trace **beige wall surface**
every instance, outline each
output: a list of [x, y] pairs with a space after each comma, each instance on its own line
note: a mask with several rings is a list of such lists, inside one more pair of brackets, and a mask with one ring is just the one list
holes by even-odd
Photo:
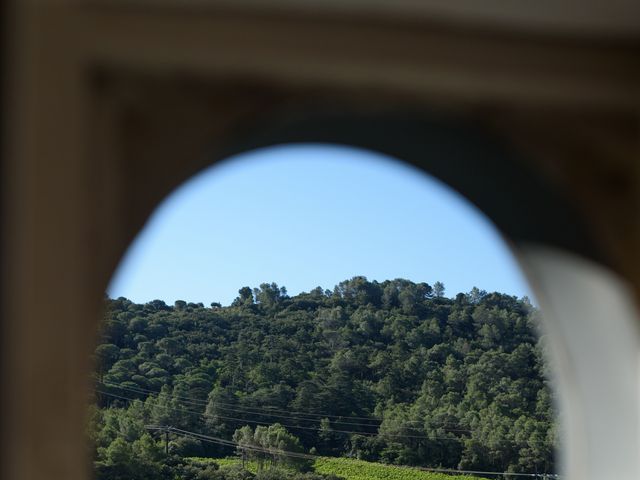
[[396, 20], [424, 21], [475, 27], [533, 33], [553, 33], [565, 35], [616, 38], [637, 38], [640, 27], [640, 5], [635, 0], [545, 0], [510, 2], [499, 0], [485, 0], [481, 2], [472, 0], [358, 0], [260, 0], [66, 0], [106, 6], [169, 7], [211, 8], [230, 7], [252, 11], [294, 13], [348, 15], [369, 18], [381, 17]]

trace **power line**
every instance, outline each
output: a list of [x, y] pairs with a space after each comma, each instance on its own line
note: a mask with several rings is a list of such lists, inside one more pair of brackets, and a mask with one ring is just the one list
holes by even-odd
[[[243, 413], [251, 415], [262, 416], [309, 422], [318, 422], [323, 419], [308, 419], [280, 414], [267, 413], [259, 410], [257, 411], [243, 407], [234, 408], [221, 406], [217, 401], [215, 405], [217, 409], [234, 412], [235, 413]], [[339, 420], [330, 420], [330, 425], [348, 425], [379, 429], [382, 423], [376, 425], [357, 422], [351, 422]], [[450, 432], [472, 433], [472, 430], [468, 429], [456, 429], [444, 427], [431, 427], [434, 428], [444, 428]], [[402, 424], [410, 424], [424, 426], [424, 422], [416, 420], [403, 420]]]
[[[318, 421], [325, 418], [329, 419], [332, 418], [362, 419], [366, 418], [370, 421], [378, 422], [378, 425], [369, 424], [358, 422], [351, 422], [340, 420], [330, 420], [334, 424], [349, 425], [367, 427], [378, 428], [383, 421], [372, 417], [342, 416], [323, 414], [296, 414], [294, 410], [293, 413], [281, 414], [270, 412], [286, 412], [272, 407], [245, 407], [225, 402], [216, 401], [215, 403], [218, 408], [236, 413], [242, 413], [301, 421]], [[136, 387], [125, 386], [111, 382], [97, 381], [104, 385], [143, 394], [158, 394], [163, 393], [157, 391]], [[456, 425], [452, 425], [455, 429], [443, 423], [442, 425], [430, 425], [431, 428], [442, 428], [451, 432], [468, 433], [474, 433], [469, 429], [460, 428]], [[187, 403], [199, 406], [207, 406], [208, 402], [187, 397], [183, 397], [176, 395], [171, 395], [175, 398], [182, 400]], [[403, 420], [403, 424], [417, 424], [423, 426], [425, 423], [418, 420]], [[314, 419], [305, 419], [301, 415], [315, 416], [320, 418]]]
[[[301, 416], [301, 417], [308, 416], [321, 419], [324, 418], [347, 418], [357, 420], [364, 420], [381, 423], [381, 420], [374, 417], [345, 416], [320, 413], [309, 413], [293, 410], [283, 410], [272, 407], [250, 407], [251, 409], [258, 410], [266, 409], [271, 412], [284, 413], [288, 415]], [[151, 390], [140, 387], [125, 387], [120, 384], [98, 380], [98, 383], [101, 383], [107, 386], [112, 386], [125, 389], [138, 390], [142, 393], [153, 393], [157, 394], [162, 392]], [[208, 401], [199, 400], [186, 397], [174, 396], [177, 398], [183, 399], [191, 401], [195, 404], [203, 405], [207, 405]], [[227, 402], [215, 402], [219, 404], [237, 408], [237, 405]]]
[[[189, 413], [194, 415], [203, 416], [203, 412], [192, 410], [185, 408], [178, 408], [165, 405], [156, 404], [152, 406], [155, 408], [161, 408], [170, 411], [185, 413]], [[95, 392], [106, 396], [123, 400], [130, 402], [137, 401], [141, 401], [140, 399], [128, 397], [111, 393], [96, 389]]]
[[[461, 442], [463, 439], [456, 437], [437, 437], [421, 435], [405, 435], [374, 432], [366, 432], [330, 429], [330, 433], [338, 433], [351, 435], [351, 434], [367, 436], [379, 436], [397, 438], [405, 438], [431, 440], [452, 441]], [[222, 419], [267, 426], [273, 423], [235, 417], [231, 417], [219, 415], [214, 415]], [[156, 405], [154, 406], [174, 411], [193, 414], [204, 417], [204, 413], [186, 409], [180, 409], [163, 405]], [[128, 401], [134, 401], [138, 399], [123, 396], [106, 392], [96, 389], [95, 392], [108, 396]], [[318, 432], [321, 428], [300, 426], [280, 423], [284, 427], [294, 429], [310, 430]]]
[[[324, 457], [317, 455], [281, 450], [271, 450], [263, 447], [251, 445], [242, 445], [234, 441], [188, 431], [169, 426], [160, 426], [150, 425], [144, 427], [150, 430], [166, 431], [180, 435], [208, 442], [226, 446], [232, 446], [243, 449], [250, 450], [273, 455], [275, 454], [285, 456], [314, 460], [331, 457]], [[543, 478], [548, 477], [559, 478], [559, 475], [555, 474], [521, 473], [506, 472], [462, 470], [441, 468], [419, 467], [395, 466], [400, 468], [415, 469], [437, 473], [489, 475], [502, 476], [513, 476], [535, 478]]]
[[[227, 407], [223, 405], [233, 405], [228, 403], [215, 401], [216, 408], [237, 413], [245, 413], [255, 415], [266, 416], [278, 418], [284, 418], [301, 421], [316, 422], [329, 417], [325, 416], [321, 418], [306, 418], [295, 415], [288, 415], [272, 413], [271, 407], [263, 407], [263, 409], [256, 407], [245, 407], [238, 405], [234, 405], [234, 407]], [[108, 382], [99, 382], [108, 387], [112, 387], [137, 393], [148, 394], [161, 394], [161, 392], [138, 388], [131, 387], [115, 384]], [[180, 400], [186, 403], [198, 406], [207, 406], [209, 402], [198, 401], [189, 397], [183, 397], [172, 394], [172, 397]], [[334, 424], [339, 424], [378, 428], [379, 425], [356, 422], [350, 422], [338, 420], [330, 420]], [[339, 418], [354, 418], [352, 417], [336, 417]]]
[[424, 467], [404, 467], [407, 468], [415, 468], [421, 470], [437, 473], [467, 474], [486, 475], [514, 476], [536, 478], [557, 478], [561, 477], [557, 474], [541, 473], [543, 474], [535, 473], [525, 473], [503, 472], [481, 471], [460, 470], [452, 469], [448, 469]]
[[[409, 435], [386, 433], [330, 429], [329, 433], [339, 433], [349, 435], [378, 436], [384, 437], [414, 439], [463, 442], [464, 438], [456, 437], [449, 437], [422, 435]], [[156, 404], [155, 407], [163, 408], [166, 410], [189, 414], [207, 418], [209, 417], [203, 412], [191, 410], [183, 407], [179, 408]], [[243, 418], [233, 417], [215, 414], [214, 416], [225, 420], [229, 420], [258, 425], [272, 425], [272, 422], [268, 422]], [[320, 427], [311, 427], [279, 423], [286, 428], [302, 430], [320, 431]], [[97, 393], [128, 401], [140, 400], [95, 389]], [[529, 439], [527, 442], [528, 446], [536, 444]], [[473, 433], [469, 429], [464, 432]], [[541, 439], [537, 444], [543, 443]], [[513, 441], [509, 443], [516, 444]]]
[[254, 445], [243, 445], [233, 441], [188, 431], [168, 426], [152, 426], [144, 426], [150, 430], [156, 430], [173, 433], [207, 442], [216, 443], [221, 445], [237, 447], [243, 449], [256, 451], [264, 453], [280, 455], [314, 460], [320, 457], [319, 456], [300, 452], [295, 452], [280, 450], [270, 450], [270, 449]]
[[[456, 441], [461, 441], [461, 439], [454, 437], [432, 437], [421, 435], [402, 435], [385, 433], [381, 434], [377, 432], [367, 432], [344, 430], [331, 429], [330, 432], [332, 433], [353, 434], [369, 436], [384, 436], [396, 438], [407, 438], [433, 440]], [[217, 414], [214, 416], [222, 419], [254, 424], [261, 425], [270, 425], [273, 423], [243, 418], [225, 416]], [[201, 416], [205, 416], [203, 412], [199, 412], [187, 409], [182, 409], [161, 405], [154, 406], [180, 412], [185, 412]], [[285, 428], [319, 431], [320, 427], [309, 427], [286, 424], [281, 424]], [[97, 393], [129, 401], [135, 401], [136, 399], [106, 392], [100, 390], [96, 390]]]

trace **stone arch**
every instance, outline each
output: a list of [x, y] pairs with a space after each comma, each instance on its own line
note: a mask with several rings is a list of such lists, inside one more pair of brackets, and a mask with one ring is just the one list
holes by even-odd
[[[239, 123], [223, 146], [217, 146], [202, 156], [196, 171], [232, 154], [279, 144], [296, 143], [342, 144], [379, 152], [400, 160], [436, 177], [465, 196], [493, 221], [507, 239], [546, 311], [546, 331], [552, 338], [551, 345], [556, 376], [565, 412], [563, 419], [567, 432], [564, 444], [564, 468], [574, 475], [590, 478], [603, 474], [608, 457], [630, 458], [639, 444], [632, 425], [609, 420], [615, 413], [624, 411], [627, 419], [638, 415], [634, 407], [639, 397], [633, 390], [635, 370], [629, 370], [627, 374], [610, 376], [616, 369], [614, 362], [590, 359], [589, 354], [603, 339], [619, 346], [616, 362], [632, 362], [638, 346], [631, 295], [624, 285], [608, 273], [609, 259], [577, 210], [563, 193], [556, 190], [521, 155], [527, 154], [510, 145], [509, 138], [468, 118], [398, 109], [371, 112], [361, 108], [339, 109], [311, 108], [308, 102], [303, 102], [304, 109], [294, 104], [276, 105], [268, 116], [263, 109], [260, 115]], [[618, 442], [615, 451], [600, 442], [602, 430], [625, 439], [623, 448]], [[601, 379], [595, 382], [576, 365], [600, 371]], [[633, 471], [633, 466], [622, 461], [617, 472], [623, 478]], [[606, 391], [624, 390], [625, 394], [612, 403]], [[598, 321], [598, 315], [608, 315], [613, 334]], [[588, 334], [576, 336], [571, 333], [589, 324]]]

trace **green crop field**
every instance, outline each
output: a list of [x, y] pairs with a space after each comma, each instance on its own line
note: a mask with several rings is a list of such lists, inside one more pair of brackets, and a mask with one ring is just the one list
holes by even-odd
[[[313, 470], [318, 473], [336, 475], [348, 480], [486, 480], [479, 477], [464, 475], [454, 475], [424, 471], [415, 468], [381, 464], [359, 460], [344, 458], [320, 457], [313, 463]], [[217, 463], [222, 467], [239, 464], [240, 460], [235, 458], [213, 459], [207, 459], [199, 458], [198, 461], [209, 461]], [[247, 464], [247, 469], [256, 472], [256, 465], [251, 462]]]
[[348, 480], [480, 480], [476, 477], [444, 474], [440, 473], [428, 472], [413, 468], [388, 465], [344, 458], [337, 458], [323, 457], [315, 461], [314, 466], [314, 470], [319, 473], [334, 474], [342, 477]]

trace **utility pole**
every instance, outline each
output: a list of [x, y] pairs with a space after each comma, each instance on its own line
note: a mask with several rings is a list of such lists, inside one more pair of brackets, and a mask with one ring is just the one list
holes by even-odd
[[169, 450], [169, 431], [168, 427], [165, 427], [165, 452], [166, 456], [168, 456]]
[[165, 445], [165, 455], [168, 456], [169, 452], [169, 434], [172, 428], [172, 427], [165, 425], [145, 425], [145, 429], [152, 431], [160, 432], [161, 435], [164, 431]]

